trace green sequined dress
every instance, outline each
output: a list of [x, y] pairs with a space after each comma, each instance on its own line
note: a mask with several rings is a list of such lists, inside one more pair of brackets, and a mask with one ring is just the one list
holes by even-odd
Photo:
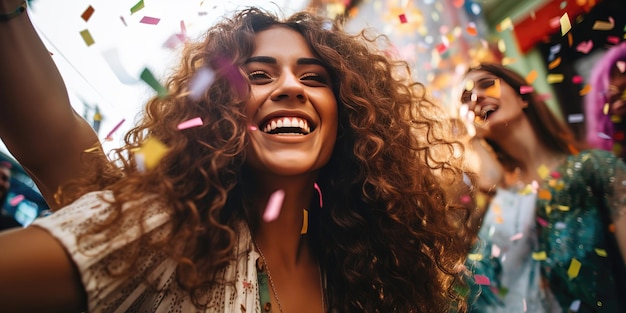
[[[510, 221], [493, 219], [494, 202], [487, 213], [479, 234], [479, 242], [470, 256], [468, 266], [483, 283], [481, 293], [472, 308], [472, 312], [526, 312], [529, 304], [536, 306], [535, 312], [554, 312], [555, 306], [550, 304], [556, 301], [562, 312], [626, 312], [626, 269], [615, 239], [613, 221], [618, 218], [626, 218], [620, 208], [626, 206], [626, 165], [611, 153], [603, 150], [586, 150], [576, 155], [571, 155], [553, 171], [546, 174], [542, 182], [531, 191], [535, 201], [535, 220], [528, 219], [519, 234], [506, 240], [515, 240], [515, 244], [508, 243], [506, 249], [528, 249], [522, 260], [507, 258], [507, 251], [494, 251], [494, 244], [504, 242], [498, 236], [506, 228], [510, 235]], [[512, 281], [510, 272], [503, 270], [511, 262], [519, 262], [521, 267]], [[510, 296], [510, 287], [523, 285], [525, 289], [518, 298]], [[520, 199], [527, 198], [528, 194], [519, 193]], [[501, 206], [502, 212], [510, 208]]]

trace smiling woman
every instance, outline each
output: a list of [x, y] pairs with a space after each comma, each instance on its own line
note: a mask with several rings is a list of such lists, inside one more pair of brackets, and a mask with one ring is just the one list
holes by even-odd
[[[467, 221], [472, 202], [470, 175], [463, 175], [461, 145], [448, 137], [452, 134], [440, 108], [424, 97], [424, 86], [410, 80], [407, 63], [391, 60], [373, 44], [379, 39], [345, 33], [341, 23], [303, 12], [282, 19], [261, 9], [251, 8], [234, 13], [209, 29], [199, 41], [186, 43], [180, 61], [165, 86], [168, 92], [150, 99], [139, 123], [125, 136], [125, 144], [107, 161], [87, 125], [73, 114], [61, 80], [25, 15], [0, 24], [0, 44], [16, 48], [0, 50], [0, 79], [8, 81], [0, 102], [22, 123], [37, 124], [39, 143], [27, 133], [0, 126], [1, 137], [45, 187], [64, 186], [55, 198], [63, 208], [23, 230], [0, 234], [0, 249], [9, 255], [0, 259], [0, 301], [10, 311], [171, 312], [260, 312], [446, 312], [466, 309], [467, 286], [462, 265], [472, 236]], [[198, 78], [209, 71], [213, 75], [198, 89]], [[34, 104], [40, 105], [41, 116], [25, 113]], [[24, 93], [35, 84], [42, 93]], [[200, 118], [195, 127], [178, 127]], [[27, 301], [33, 293], [41, 294], [38, 301]], [[37, 155], [44, 155], [55, 162], [44, 162]], [[3, 0], [1, 10], [15, 1]]]

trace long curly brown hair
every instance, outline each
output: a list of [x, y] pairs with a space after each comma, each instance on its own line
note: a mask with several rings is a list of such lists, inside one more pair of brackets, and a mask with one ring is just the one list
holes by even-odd
[[[330, 162], [320, 171], [318, 184], [323, 191], [324, 207], [310, 214], [309, 236], [326, 274], [330, 308], [342, 312], [445, 312], [465, 309], [462, 265], [472, 236], [467, 226], [471, 184], [463, 183], [462, 145], [449, 137], [451, 133], [444, 110], [427, 98], [424, 86], [411, 81], [408, 63], [389, 59], [379, 45], [387, 42], [385, 37], [343, 32], [341, 20], [332, 21], [307, 13], [298, 13], [284, 20], [263, 10], [250, 7], [210, 28], [202, 40], [186, 46], [180, 63], [166, 84], [169, 94], [149, 100], [143, 120], [125, 136], [125, 146], [115, 151], [115, 157], [106, 167], [95, 169], [89, 183], [82, 182], [77, 193], [64, 195], [66, 202], [89, 190], [108, 189], [116, 196], [112, 205], [118, 213], [91, 231], [114, 231], [122, 214], [122, 205], [149, 195], [159, 195], [156, 199], [171, 211], [172, 232], [164, 241], [136, 243], [152, 245], [178, 261], [177, 279], [180, 285], [190, 292], [218, 283], [214, 275], [233, 257], [236, 223], [248, 219], [245, 209], [246, 179], [245, 148], [249, 140], [244, 106], [250, 86], [239, 70], [253, 51], [255, 33], [279, 24], [301, 34], [330, 71], [339, 114], [339, 133]], [[156, 167], [147, 171], [139, 171], [134, 153], [147, 138], [156, 138], [170, 149]], [[197, 100], [188, 96], [190, 81], [199, 70], [207, 67], [215, 72], [215, 81]], [[179, 123], [199, 116], [205, 121], [202, 126], [181, 131], [176, 128]], [[127, 272], [138, 266], [137, 257], [130, 257]], [[136, 206], [128, 211], [142, 212], [144, 207]]]

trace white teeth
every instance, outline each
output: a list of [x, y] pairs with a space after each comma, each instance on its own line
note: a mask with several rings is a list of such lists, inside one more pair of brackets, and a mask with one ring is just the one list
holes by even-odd
[[[300, 128], [304, 134], [310, 133], [310, 128], [307, 121], [305, 119], [294, 117], [282, 117], [280, 118], [276, 118], [269, 121], [267, 123], [263, 128], [264, 132], [271, 132], [276, 129], [284, 127], [289, 128]], [[300, 133], [294, 133], [297, 134], [302, 134]], [[281, 133], [284, 134], [286, 133]]]

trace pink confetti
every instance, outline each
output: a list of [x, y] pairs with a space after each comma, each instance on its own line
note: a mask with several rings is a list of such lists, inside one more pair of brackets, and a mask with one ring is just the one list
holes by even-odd
[[481, 275], [474, 275], [475, 282], [480, 285], [490, 285], [490, 281], [488, 277]]
[[523, 233], [519, 232], [521, 233], [518, 233], [510, 237], [510, 241], [515, 241], [520, 239], [524, 237]]
[[407, 19], [406, 15], [404, 14], [400, 14], [399, 17], [401, 23], [404, 24], [408, 22]]
[[493, 246], [492, 244], [491, 255], [494, 257], [499, 257], [501, 253], [501, 249], [498, 246], [494, 244]]
[[323, 206], [323, 201], [322, 192], [318, 184], [316, 183], [314, 183], [314, 187], [317, 191], [319, 196], [319, 200], [320, 208], [324, 207]]
[[559, 28], [561, 25], [561, 16], [557, 16], [551, 19], [550, 18], [549, 24], [551, 28]]
[[537, 96], [537, 100], [540, 101], [544, 101], [548, 100], [552, 98], [552, 95], [548, 93], [542, 93], [544, 94], [540, 94]]
[[589, 41], [583, 41], [578, 44], [576, 48], [576, 50], [582, 53], [587, 54], [593, 47], [593, 41], [591, 40], [587, 40]]
[[144, 16], [140, 21], [140, 23], [153, 25], [157, 25], [160, 21], [160, 20], [161, 19], [147, 16]]
[[470, 203], [472, 199], [471, 196], [466, 194], [467, 195], [462, 195], [460, 199], [462, 203], [466, 203], [464, 204]]
[[284, 201], [285, 192], [282, 190], [276, 190], [270, 197], [267, 204], [265, 211], [263, 215], [263, 221], [270, 222], [276, 219], [280, 215], [280, 211], [282, 207], [283, 199]]
[[197, 117], [183, 122], [178, 125], [177, 127], [180, 131], [181, 130], [204, 125], [203, 124], [203, 122], [201, 118], [199, 117]]
[[202, 95], [211, 85], [214, 81], [215, 77], [215, 74], [213, 70], [207, 67], [202, 67], [195, 73], [190, 82], [189, 87], [190, 92], [189, 96], [192, 100], [196, 101], [200, 99]]
[[520, 94], [528, 94], [533, 92], [534, 90], [532, 86], [520, 86]]
[[608, 36], [607, 38], [607, 42], [608, 42], [612, 44], [618, 44], [620, 40], [620, 38], [616, 36]]
[[574, 84], [578, 84], [582, 83], [584, 79], [583, 78], [583, 77], [579, 75], [575, 75], [577, 76], [572, 77], [572, 81]]
[[442, 54], [446, 52], [448, 48], [448, 47], [445, 43], [441, 43], [437, 45], [436, 48], [439, 54]]
[[249, 126], [249, 130], [254, 131], [258, 130], [259, 129], [255, 126], [251, 125]]
[[624, 73], [626, 69], [626, 61], [617, 61], [616, 64], [617, 67], [621, 73]]
[[548, 223], [545, 219], [538, 217], [536, 219], [538, 223], [539, 224], [543, 227], [545, 227], [549, 224]]
[[111, 137], [114, 132], [118, 130], [125, 121], [125, 119], [122, 119], [107, 135], [105, 138], [106, 139], [110, 139], [113, 137]]
[[14, 207], [16, 206], [25, 199], [25, 196], [21, 194], [20, 194], [18, 195], [17, 195], [10, 200], [10, 205]]

